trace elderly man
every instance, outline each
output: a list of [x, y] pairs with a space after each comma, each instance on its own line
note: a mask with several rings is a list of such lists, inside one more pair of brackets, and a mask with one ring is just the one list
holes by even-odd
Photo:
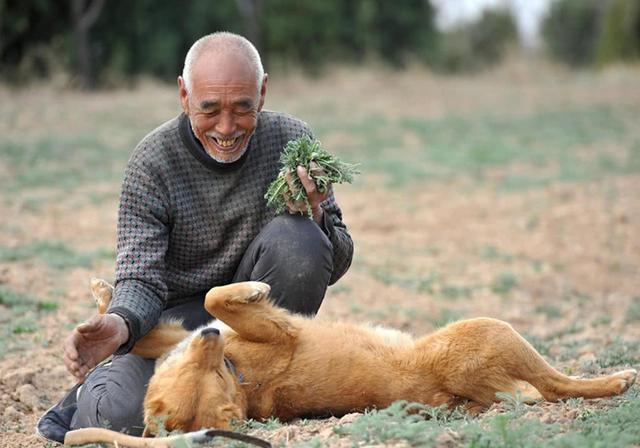
[[[289, 140], [311, 133], [305, 123], [285, 114], [262, 110], [268, 83], [258, 53], [249, 41], [232, 33], [215, 33], [199, 39], [187, 53], [182, 76], [177, 78], [183, 113], [150, 133], [138, 144], [126, 167], [119, 209], [115, 292], [107, 314], [94, 316], [73, 330], [64, 345], [64, 360], [69, 371], [78, 379], [78, 385], [38, 420], [37, 431], [43, 437], [60, 442], [69, 429], [104, 426], [133, 434], [142, 431], [142, 404], [147, 383], [154, 370], [154, 361], [127, 352], [163, 317], [179, 317], [190, 330], [212, 319], [203, 308], [204, 295], [212, 286], [253, 279], [269, 283], [279, 304], [294, 312], [312, 315], [318, 311], [328, 285], [338, 280], [349, 267], [354, 247], [332, 193], [319, 193], [302, 166], [296, 171], [307, 192], [312, 211], [312, 220], [297, 213], [301, 204], [289, 203], [290, 212], [276, 217], [263, 200], [268, 184], [278, 175], [280, 151]], [[96, 366], [113, 354], [110, 362]]]

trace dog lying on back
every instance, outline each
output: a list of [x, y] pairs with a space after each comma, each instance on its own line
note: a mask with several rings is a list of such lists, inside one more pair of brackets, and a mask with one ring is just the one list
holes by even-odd
[[[571, 397], [595, 398], [622, 394], [634, 383], [637, 372], [631, 369], [591, 379], [575, 379], [562, 374], [549, 365], [524, 338], [505, 322], [488, 318], [469, 319], [453, 323], [431, 334], [415, 340], [410, 336], [398, 331], [339, 322], [326, 322], [290, 314], [269, 301], [269, 285], [257, 282], [244, 282], [211, 289], [206, 296], [205, 308], [218, 321], [189, 333], [176, 322], [161, 323], [135, 345], [134, 352], [147, 357], [160, 358], [154, 375], [150, 381], [144, 403], [145, 434], [155, 434], [161, 421], [167, 430], [193, 431], [203, 427], [228, 429], [231, 421], [276, 417], [284, 422], [299, 417], [338, 415], [373, 408], [385, 408], [397, 400], [406, 400], [434, 406], [463, 406], [472, 413], [479, 412], [499, 400], [496, 393], [521, 394], [534, 400], [556, 400]], [[111, 288], [102, 281], [94, 281], [91, 287], [103, 313], [111, 296]]]

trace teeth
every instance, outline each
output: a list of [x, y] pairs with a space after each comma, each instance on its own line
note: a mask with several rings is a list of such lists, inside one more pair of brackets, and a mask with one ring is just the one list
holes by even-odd
[[234, 145], [237, 139], [216, 139], [217, 144], [222, 147], [225, 148], [226, 148], [230, 147]]

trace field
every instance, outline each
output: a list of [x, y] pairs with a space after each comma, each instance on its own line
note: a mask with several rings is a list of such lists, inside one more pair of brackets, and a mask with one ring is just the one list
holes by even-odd
[[[325, 147], [362, 167], [355, 184], [337, 186], [335, 190], [357, 249], [348, 275], [330, 289], [318, 318], [380, 323], [420, 335], [458, 318], [489, 316], [510, 321], [554, 366], [571, 375], [592, 376], [640, 364], [640, 71], [636, 68], [616, 68], [597, 73], [571, 73], [555, 67], [515, 61], [497, 70], [472, 77], [439, 77], [414, 68], [404, 72], [337, 69], [314, 81], [292, 74], [272, 74], [266, 108], [285, 111], [307, 120]], [[177, 93], [173, 87], [144, 81], [137, 88], [88, 94], [56, 90], [51, 84], [18, 91], [0, 88], [0, 446], [42, 447], [33, 430], [36, 418], [73, 384], [62, 363], [62, 341], [71, 329], [94, 311], [87, 284], [92, 275], [113, 280], [116, 212], [122, 169], [134, 145], [151, 129], [179, 112]], [[510, 397], [478, 418], [428, 407], [409, 416], [401, 403], [388, 409], [322, 420], [247, 422], [241, 429], [285, 446], [599, 447], [640, 445], [640, 387], [636, 385], [623, 397], [523, 405], [520, 397]]]

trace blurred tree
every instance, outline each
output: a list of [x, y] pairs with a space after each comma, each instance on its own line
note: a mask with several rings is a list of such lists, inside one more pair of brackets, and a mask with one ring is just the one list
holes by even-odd
[[412, 58], [417, 58], [421, 62], [427, 62], [435, 54], [438, 42], [438, 35], [435, 25], [435, 12], [430, 2], [423, 0], [407, 0], [400, 2], [391, 2], [384, 0], [361, 0], [355, 21], [359, 25], [356, 29], [361, 35], [362, 40], [369, 51], [380, 56], [386, 61], [397, 67], [401, 67]]
[[[245, 33], [245, 37], [251, 41], [258, 50], [261, 53], [263, 48], [262, 35], [262, 15], [264, 0], [236, 0], [236, 4], [244, 22]], [[266, 65], [265, 61], [262, 63]]]
[[435, 13], [429, 0], [406, 0], [402, 2], [391, 2], [384, 0], [309, 0], [302, 2], [287, 0], [269, 0], [264, 7], [264, 51], [268, 57], [272, 56], [282, 64], [292, 62], [300, 64], [311, 72], [315, 72], [326, 62], [332, 60], [360, 60], [366, 56], [378, 57], [392, 65], [402, 67], [410, 57], [423, 62], [433, 53], [437, 43], [437, 33], [434, 23]]
[[[48, 76], [67, 50], [65, 43], [54, 37], [63, 35], [70, 26], [70, 16], [67, 8], [46, 0], [16, 1], [0, 0], [0, 74], [3, 80], [13, 82], [27, 82], [33, 78]], [[58, 50], [62, 49], [62, 55], [50, 49]]]
[[95, 26], [96, 51], [100, 64], [101, 82], [106, 85], [121, 84], [136, 75], [150, 75], [162, 79], [174, 81], [176, 77], [181, 71], [185, 55], [192, 43], [201, 36], [219, 30], [227, 30], [244, 34], [241, 17], [233, 0], [212, 2], [208, 0], [171, 1], [139, 0], [133, 2], [126, 0], [109, 0], [109, 7], [105, 9]]
[[616, 61], [632, 61], [640, 58], [640, 0], [614, 0], [604, 15], [602, 23], [601, 33], [597, 42], [595, 53], [596, 63], [601, 66]]
[[72, 21], [74, 30], [73, 37], [76, 59], [76, 69], [80, 79], [80, 87], [86, 89], [94, 89], [96, 86], [95, 74], [93, 68], [93, 58], [89, 36], [90, 29], [97, 20], [104, 5], [104, 0], [71, 0]]
[[509, 11], [498, 9], [489, 9], [484, 11], [480, 18], [476, 21], [443, 34], [441, 41], [438, 58], [433, 68], [449, 72], [457, 72], [478, 70], [497, 63], [501, 60], [510, 45], [515, 45], [517, 41], [517, 30], [515, 22]]
[[595, 48], [600, 31], [601, 17], [607, 2], [599, 0], [558, 0], [552, 3], [550, 10], [543, 24], [543, 37], [552, 56], [571, 65], [583, 66], [589, 64], [593, 61]]

